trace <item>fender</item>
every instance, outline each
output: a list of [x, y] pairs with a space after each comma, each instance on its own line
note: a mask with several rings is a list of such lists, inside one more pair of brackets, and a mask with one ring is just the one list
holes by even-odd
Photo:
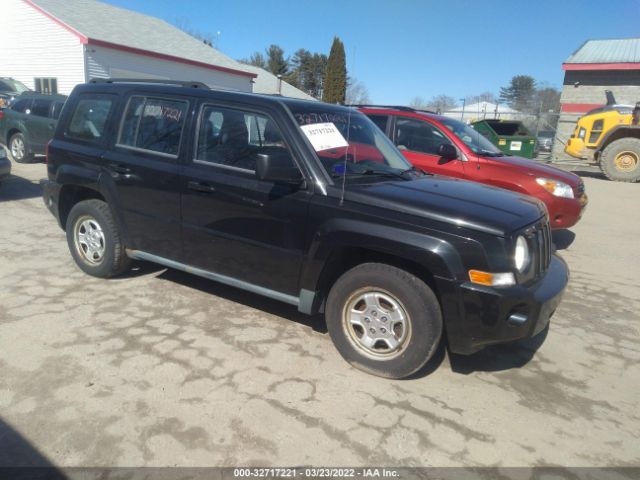
[[90, 168], [83, 166], [64, 164], [57, 169], [55, 180], [63, 189], [68, 186], [73, 187], [81, 187], [93, 190], [100, 194], [110, 206], [112, 213], [126, 245], [129, 246], [129, 238], [127, 229], [121, 212], [122, 210], [118, 198], [114, 182], [110, 175], [101, 168]]
[[436, 277], [452, 279], [465, 275], [463, 264], [457, 249], [445, 240], [423, 233], [409, 231], [399, 228], [361, 221], [341, 219], [334, 219], [325, 223], [313, 236], [306, 260], [301, 273], [300, 311], [316, 311], [322, 299], [319, 293], [323, 271], [332, 254], [343, 249], [353, 248], [364, 249], [401, 258], [417, 264], [425, 268]]
[[488, 185], [496, 187], [514, 191], [528, 195], [531, 195], [521, 185], [507, 182], [500, 181], [498, 180], [488, 179], [482, 182]]
[[613, 128], [606, 133], [600, 142], [596, 150], [595, 154], [600, 154], [611, 142], [620, 139], [618, 138], [629, 137], [640, 138], [640, 126], [630, 125], [620, 125]]

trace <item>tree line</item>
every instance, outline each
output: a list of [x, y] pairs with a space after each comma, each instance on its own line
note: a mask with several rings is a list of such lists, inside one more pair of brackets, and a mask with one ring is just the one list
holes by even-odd
[[524, 114], [558, 113], [560, 104], [560, 94], [559, 90], [545, 83], [537, 82], [533, 77], [526, 75], [517, 75], [512, 77], [508, 85], [500, 88], [499, 96], [489, 91], [469, 96], [459, 100], [444, 94], [436, 95], [427, 101], [423, 97], [417, 96], [411, 100], [410, 105], [415, 108], [423, 108], [441, 113], [458, 107], [463, 102], [467, 105], [483, 102], [504, 104]]
[[344, 44], [339, 38], [335, 37], [328, 55], [301, 48], [297, 50], [290, 56], [286, 56], [284, 49], [278, 45], [272, 44], [262, 52], [257, 50], [247, 58], [240, 59], [239, 62], [262, 68], [281, 78], [288, 83], [317, 99], [328, 103], [349, 104], [368, 103], [370, 98], [365, 84], [347, 75], [346, 58]]

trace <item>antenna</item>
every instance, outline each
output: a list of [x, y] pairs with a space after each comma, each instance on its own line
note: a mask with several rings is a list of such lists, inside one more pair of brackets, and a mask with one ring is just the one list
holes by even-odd
[[[350, 124], [351, 114], [354, 107], [349, 107], [348, 113], [347, 130], [347, 136], [346, 140], [348, 144], [345, 151], [345, 155], [343, 165], [343, 169], [342, 182], [340, 202], [339, 205], [343, 207], [346, 182], [347, 166], [348, 157], [350, 145], [349, 141], [350, 139]], [[355, 65], [355, 51], [356, 47], [354, 45], [352, 52], [352, 65], [356, 66]], [[354, 154], [355, 152], [355, 145], [354, 147]], [[352, 68], [355, 69], [355, 67]], [[354, 158], [355, 161], [355, 155]]]
[[350, 145], [349, 141], [350, 139], [350, 121], [352, 109], [353, 108], [349, 108], [348, 118], [347, 125], [347, 136], [346, 140], [348, 145], [347, 145], [344, 158], [343, 167], [342, 184], [340, 201], [339, 205], [343, 207], [346, 182], [347, 167], [347, 163]]
[[[480, 170], [480, 164], [479, 160], [480, 156], [479, 153], [474, 152], [476, 159], [476, 170]], [[477, 138], [477, 142], [479, 146], [480, 144], [480, 133], [477, 129], [473, 129], [476, 130]], [[478, 109], [478, 120], [480, 116], [480, 102], [477, 103]]]

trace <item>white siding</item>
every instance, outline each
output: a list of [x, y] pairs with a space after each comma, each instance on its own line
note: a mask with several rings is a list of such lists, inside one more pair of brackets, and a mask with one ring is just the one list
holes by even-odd
[[22, 82], [30, 88], [34, 88], [34, 78], [40, 77], [57, 78], [59, 93], [68, 94], [75, 85], [85, 81], [83, 47], [78, 37], [21, 0], [2, 0], [2, 25], [0, 29], [0, 77], [12, 77]]
[[249, 77], [152, 57], [93, 45], [86, 45], [88, 74], [86, 79], [97, 78], [116, 77], [151, 78], [193, 81], [200, 81], [212, 87], [229, 88], [247, 92], [252, 92], [252, 84]]

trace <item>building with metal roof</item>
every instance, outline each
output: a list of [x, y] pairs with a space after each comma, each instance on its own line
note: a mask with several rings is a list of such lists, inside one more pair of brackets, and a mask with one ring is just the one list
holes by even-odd
[[587, 40], [563, 62], [564, 78], [561, 99], [561, 107], [552, 156], [557, 159], [570, 159], [563, 151], [566, 141], [574, 131], [577, 119], [585, 113], [606, 103], [605, 91], [611, 89], [618, 103], [633, 105], [640, 100], [640, 38], [626, 38], [622, 39], [597, 39]]
[[3, 0], [3, 27], [0, 31], [0, 76], [12, 77], [37, 90], [54, 93], [69, 93], [76, 84], [83, 83], [92, 78], [127, 77], [158, 79], [177, 79], [199, 81], [211, 86], [252, 92], [252, 82], [257, 74], [215, 49], [163, 20], [93, 0]]

